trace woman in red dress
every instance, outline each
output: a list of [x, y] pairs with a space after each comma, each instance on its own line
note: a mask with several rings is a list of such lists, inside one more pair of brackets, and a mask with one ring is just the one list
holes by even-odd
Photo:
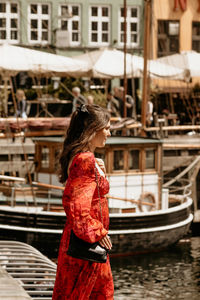
[[[66, 182], [65, 189], [63, 195], [63, 205], [66, 213], [67, 219], [61, 240], [58, 258], [57, 273], [52, 300], [85, 300], [89, 299], [102, 300], [109, 300], [113, 299], [114, 289], [109, 257], [106, 263], [98, 263], [70, 257], [67, 252], [71, 230], [73, 230], [77, 237], [90, 243], [99, 242], [99, 244], [109, 250], [111, 249], [112, 245], [108, 236], [109, 218], [108, 204], [105, 196], [109, 190], [109, 183], [105, 177], [104, 166], [101, 162], [94, 157], [94, 151], [96, 147], [104, 147], [107, 137], [110, 136], [110, 117], [107, 111], [96, 105], [82, 105], [73, 113], [64, 143], [62, 152], [60, 158], [60, 182]], [[99, 188], [103, 222], [101, 220], [98, 192], [95, 176], [95, 169], [96, 167]]]

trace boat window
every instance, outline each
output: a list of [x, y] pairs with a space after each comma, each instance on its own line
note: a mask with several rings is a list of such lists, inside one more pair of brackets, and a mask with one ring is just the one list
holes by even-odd
[[43, 146], [42, 149], [42, 156], [41, 167], [44, 168], [49, 168], [49, 148], [45, 146]]
[[123, 170], [124, 168], [124, 151], [122, 150], [115, 150], [117, 151], [113, 151], [113, 169], [116, 170]]
[[155, 169], [155, 150], [153, 149], [146, 149], [146, 169]]
[[128, 162], [128, 168], [131, 170], [139, 169], [139, 150], [131, 150], [129, 151]]
[[60, 153], [60, 151], [61, 153], [60, 148], [55, 148], [55, 163], [54, 170], [57, 171], [59, 167], [59, 163]]

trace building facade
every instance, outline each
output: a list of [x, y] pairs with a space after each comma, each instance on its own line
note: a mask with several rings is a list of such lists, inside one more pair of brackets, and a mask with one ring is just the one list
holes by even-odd
[[[102, 47], [114, 47], [118, 49], [123, 49], [124, 41], [124, 0], [72, 0], [68, 1], [52, 0], [42, 0], [38, 1], [34, 0], [0, 0], [0, 43], [6, 42], [13, 44], [36, 48], [43, 48], [59, 54], [73, 56], [84, 52]], [[144, 0], [127, 0], [127, 47], [128, 51], [137, 53], [141, 51], [143, 43], [143, 20]]]
[[152, 25], [153, 49], [153, 58], [155, 58], [180, 52], [182, 51], [193, 50], [200, 52], [200, 0], [153, 0], [153, 5], [152, 9], [153, 13]]

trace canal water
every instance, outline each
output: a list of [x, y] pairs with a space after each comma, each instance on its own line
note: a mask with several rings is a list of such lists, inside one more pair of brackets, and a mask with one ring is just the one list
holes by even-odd
[[200, 300], [200, 237], [192, 237], [192, 238], [184, 240], [169, 248], [165, 251], [154, 253], [134, 256], [111, 258], [111, 264], [115, 288], [115, 300], [138, 300], [143, 299], [147, 300], [162, 299], [179, 300], [177, 299], [196, 300]]

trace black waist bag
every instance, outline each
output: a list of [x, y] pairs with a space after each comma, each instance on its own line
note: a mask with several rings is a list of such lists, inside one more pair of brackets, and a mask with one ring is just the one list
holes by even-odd
[[77, 258], [93, 262], [104, 263], [107, 261], [107, 250], [101, 246], [98, 242], [94, 243], [90, 243], [83, 241], [85, 240], [80, 239], [74, 234], [73, 230], [71, 230], [69, 246], [67, 252], [68, 255]]

